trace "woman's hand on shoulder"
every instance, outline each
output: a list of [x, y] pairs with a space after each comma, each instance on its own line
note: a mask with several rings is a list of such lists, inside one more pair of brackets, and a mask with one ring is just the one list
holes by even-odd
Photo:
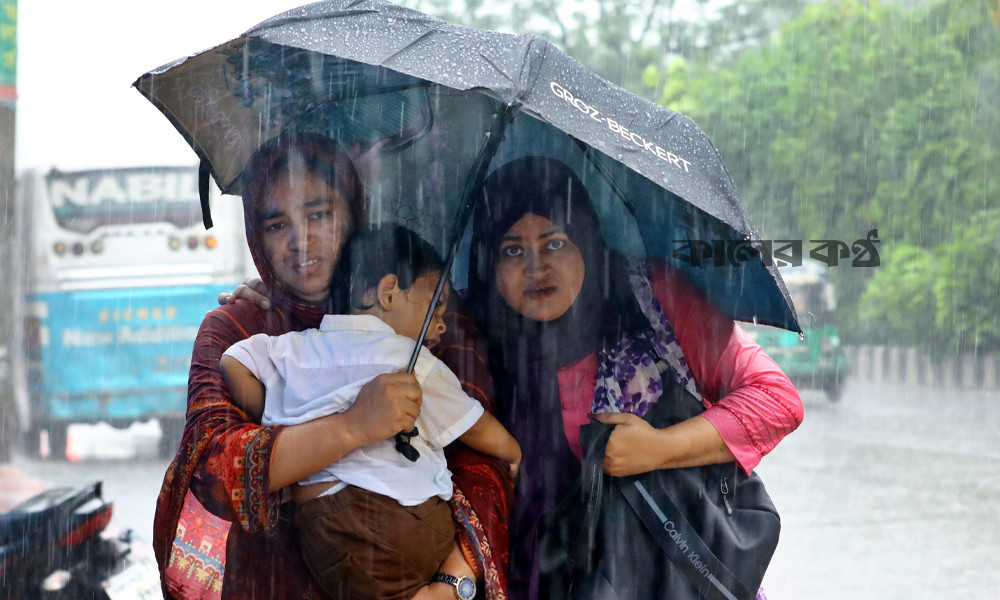
[[232, 304], [238, 299], [244, 299], [266, 310], [271, 307], [271, 303], [269, 293], [263, 281], [258, 277], [248, 277], [238, 286], [231, 292], [223, 292], [218, 295], [218, 303], [221, 305]]
[[620, 477], [642, 473], [662, 468], [662, 456], [650, 450], [662, 446], [662, 431], [655, 428], [638, 416], [628, 413], [600, 413], [591, 415], [592, 418], [609, 425], [615, 425], [605, 452], [604, 470], [607, 474]]

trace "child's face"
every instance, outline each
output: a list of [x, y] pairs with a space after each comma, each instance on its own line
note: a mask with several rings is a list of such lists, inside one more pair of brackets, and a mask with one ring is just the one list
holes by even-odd
[[[402, 290], [402, 300], [392, 312], [393, 327], [396, 333], [417, 340], [440, 276], [440, 272], [429, 272], [420, 276], [408, 290]], [[437, 308], [425, 336], [424, 344], [430, 347], [436, 344], [446, 329], [443, 319], [451, 287], [446, 283], [441, 295]]]

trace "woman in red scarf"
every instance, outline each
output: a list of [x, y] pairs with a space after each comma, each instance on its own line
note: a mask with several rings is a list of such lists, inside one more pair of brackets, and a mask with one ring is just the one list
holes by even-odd
[[[275, 308], [267, 310], [249, 302], [227, 304], [207, 313], [196, 340], [191, 363], [186, 427], [179, 451], [167, 470], [156, 507], [153, 542], [166, 598], [213, 597], [251, 599], [323, 598], [301, 560], [289, 503], [282, 503], [283, 489], [358, 447], [411, 428], [419, 407], [419, 387], [409, 374], [382, 375], [364, 387], [352, 409], [305, 424], [285, 427], [262, 427], [235, 406], [218, 370], [221, 355], [231, 344], [258, 333], [276, 335], [317, 326], [325, 309], [328, 284], [342, 244], [364, 216], [364, 200], [358, 176], [350, 160], [327, 138], [313, 134], [297, 134], [271, 141], [255, 154], [244, 173], [243, 197], [248, 246]], [[512, 485], [505, 465], [457, 444], [448, 457], [456, 488], [453, 503], [464, 560], [484, 584], [487, 599], [504, 598], [507, 557], [507, 515]], [[434, 350], [462, 379], [466, 392], [492, 410], [492, 385], [470, 323], [451, 310], [448, 334]], [[203, 539], [195, 547], [178, 524], [183, 516], [210, 529], [215, 524], [226, 541], [223, 583], [200, 567], [213, 550]]]

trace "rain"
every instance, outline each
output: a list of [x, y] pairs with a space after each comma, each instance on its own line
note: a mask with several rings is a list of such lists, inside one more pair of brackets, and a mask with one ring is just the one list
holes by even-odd
[[[738, 462], [751, 461], [780, 520], [780, 533], [757, 598], [986, 598], [1000, 574], [1000, 533], [995, 516], [1000, 487], [1000, 128], [1000, 4], [983, 0], [507, 0], [409, 0], [318, 3], [303, 9], [301, 0], [178, 2], [159, 8], [116, 0], [78, 5], [48, 0], [0, 0], [0, 167], [4, 215], [0, 270], [5, 280], [0, 328], [0, 597], [161, 598], [153, 524], [162, 485], [186, 472], [182, 442], [190, 373], [198, 373], [197, 331], [223, 296], [257, 273], [239, 196], [252, 194], [259, 149], [287, 135], [322, 135], [351, 163], [364, 203], [354, 226], [399, 225], [427, 241], [445, 265], [409, 366], [416, 363], [434, 304], [449, 289], [451, 309], [476, 327], [499, 418], [525, 450], [512, 498], [511, 532], [526, 526], [523, 498], [551, 508], [574, 479], [538, 454], [587, 451], [587, 433], [574, 431], [563, 386], [567, 370], [596, 355], [595, 407], [644, 415], [625, 395], [641, 376], [645, 392], [684, 389], [714, 406], [718, 390], [689, 352], [714, 330], [684, 328], [656, 277], [680, 277], [717, 313], [737, 322], [746, 348], [761, 347], [799, 392], [803, 417], [788, 430], [755, 431], [745, 421], [796, 409], [766, 382], [734, 395], [727, 418], [707, 417]], [[573, 173], [547, 219], [601, 276], [580, 283], [579, 301], [555, 317], [534, 317], [489, 285], [503, 268], [482, 249], [509, 242], [525, 219], [505, 221], [504, 189], [520, 189], [540, 165]], [[183, 510], [168, 550], [168, 587], [177, 597], [220, 598], [230, 522], [186, 484], [164, 488], [159, 510]], [[553, 393], [565, 395], [554, 430], [535, 414]], [[727, 438], [724, 422], [742, 422], [748, 460]], [[529, 547], [512, 538], [511, 597], [518, 598], [518, 553]], [[188, 422], [188, 440], [220, 435], [210, 424]], [[608, 363], [638, 354], [637, 362], [608, 375]], [[72, 508], [51, 519], [41, 506], [59, 501]], [[73, 547], [86, 521], [99, 533]], [[263, 557], [259, 570], [284, 569], [286, 563]], [[554, 304], [559, 283], [535, 294]], [[480, 579], [480, 597], [493, 597], [492, 581]], [[523, 181], [496, 181], [504, 172], [521, 173]], [[468, 475], [451, 466], [457, 490]]]

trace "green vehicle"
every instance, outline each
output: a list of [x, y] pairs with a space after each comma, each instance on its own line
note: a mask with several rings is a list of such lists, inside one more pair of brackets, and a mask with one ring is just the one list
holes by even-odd
[[818, 389], [825, 392], [830, 401], [836, 402], [840, 399], [848, 370], [847, 360], [843, 350], [835, 316], [836, 301], [833, 286], [829, 279], [826, 264], [805, 258], [801, 266], [788, 266], [779, 268], [781, 274], [796, 309], [804, 335], [767, 326], [746, 326], [747, 331], [779, 365], [799, 389]]

